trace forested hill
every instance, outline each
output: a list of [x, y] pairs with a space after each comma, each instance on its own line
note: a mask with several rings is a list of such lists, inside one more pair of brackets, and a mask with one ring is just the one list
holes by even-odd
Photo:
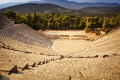
[[[117, 0], [117, 2], [115, 0], [113, 1], [111, 2], [110, 0], [106, 0], [105, 2], [105, 0], [102, 2], [100, 2], [96, 0], [95, 4], [94, 2], [93, 4], [92, 1], [84, 2], [78, 3], [80, 2], [76, 2], [73, 0], [30, 0], [27, 2], [28, 1], [24, 2], [24, 0], [22, 3], [22, 0], [19, 2], [14, 3], [16, 2], [12, 3], [14, 2], [10, 2], [3, 4], [0, 5], [0, 9], [8, 7], [22, 4], [33, 3], [39, 3], [37, 4], [45, 3], [49, 3], [57, 5], [70, 9], [81, 9], [87, 7], [101, 7], [99, 6], [106, 7], [116, 7], [120, 6], [120, 5]], [[114, 3], [113, 4], [114, 1], [116, 2]], [[108, 3], [105, 3], [106, 2]]]
[[85, 16], [97, 16], [104, 17], [108, 16], [106, 17], [117, 16], [120, 12], [120, 7], [89, 7], [77, 10], [73, 9], [69, 9], [53, 4], [43, 3], [45, 4], [30, 3], [26, 3], [28, 4], [23, 4], [9, 7], [2, 9], [0, 9], [0, 12], [4, 12], [9, 10], [13, 11], [17, 13], [20, 13], [25, 15], [27, 13], [31, 13], [29, 14], [34, 13], [36, 12], [37, 14], [42, 13], [42, 14], [47, 13], [52, 13], [67, 14], [72, 14], [80, 16], [80, 17]]
[[66, 13], [70, 12], [70, 10], [60, 6], [53, 4], [47, 4], [49, 3], [41, 4], [33, 3], [29, 3], [27, 4], [23, 4], [9, 7], [5, 8], [0, 10], [0, 12], [4, 12], [8, 10], [10, 10], [14, 11], [18, 13], [25, 14], [29, 12], [30, 13], [36, 13], [34, 12], [39, 13]]
[[95, 12], [120, 12], [120, 6], [116, 7], [87, 7], [79, 10], [83, 11], [92, 12], [94, 11]]

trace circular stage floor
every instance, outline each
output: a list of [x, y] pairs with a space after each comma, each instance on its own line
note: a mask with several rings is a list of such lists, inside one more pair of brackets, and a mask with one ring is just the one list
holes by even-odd
[[62, 39], [54, 41], [54, 46], [57, 51], [61, 52], [70, 53], [79, 52], [85, 49], [85, 46], [90, 42], [83, 40], [67, 40]]

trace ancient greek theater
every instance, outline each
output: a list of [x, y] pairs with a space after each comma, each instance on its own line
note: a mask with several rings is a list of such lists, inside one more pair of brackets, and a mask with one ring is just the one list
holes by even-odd
[[0, 14], [0, 80], [120, 80], [120, 29], [119, 27], [102, 36], [95, 35], [94, 33], [86, 33], [85, 31], [81, 30], [47, 30], [43, 31], [39, 30], [39, 31], [34, 30], [25, 24], [16, 24], [10, 20], [6, 17]]

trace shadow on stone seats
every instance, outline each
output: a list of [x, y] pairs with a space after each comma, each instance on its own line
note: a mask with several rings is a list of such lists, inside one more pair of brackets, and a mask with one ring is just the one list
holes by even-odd
[[5, 72], [9, 74], [8, 75], [12, 74], [13, 73], [18, 73], [17, 65], [15, 65], [12, 69], [8, 70], [0, 70], [1, 72]]
[[0, 74], [0, 80], [10, 80], [8, 77], [2, 76]]
[[28, 63], [23, 67], [18, 67], [18, 69], [21, 69], [23, 71], [27, 69], [29, 69], [28, 64]]
[[24, 72], [19, 71], [15, 74], [24, 74]]

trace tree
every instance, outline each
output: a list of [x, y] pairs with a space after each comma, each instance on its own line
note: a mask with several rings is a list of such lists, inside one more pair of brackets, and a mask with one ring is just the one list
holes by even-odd
[[116, 23], [115, 25], [115, 18], [113, 16], [110, 20], [110, 24], [109, 22], [110, 26], [111, 27], [115, 27]]
[[24, 23], [24, 17], [20, 14], [16, 14], [16, 16], [15, 23], [20, 24], [20, 23]]
[[33, 28], [32, 23], [32, 18], [30, 14], [31, 13], [27, 13], [25, 16], [25, 23], [32, 28]]
[[102, 27], [103, 32], [104, 31], [106, 27], [107, 29], [109, 26], [109, 22], [106, 18], [106, 20], [104, 20]]
[[9, 10], [4, 13], [6, 17], [12, 20], [13, 22], [16, 18], [16, 13], [10, 10]]
[[98, 25], [99, 28], [102, 28], [102, 25], [104, 21], [103, 18], [99, 18]]
[[115, 22], [115, 24], [116, 26], [120, 26], [120, 14], [116, 17]]
[[90, 30], [88, 27], [85, 27], [84, 29], [87, 34]]
[[39, 19], [39, 18], [35, 12], [32, 17], [32, 23], [31, 21], [32, 27], [32, 28], [36, 30], [37, 29], [39, 28], [39, 25], [36, 25]]
[[[91, 31], [95, 31], [97, 27], [98, 28], [102, 28], [102, 30], [108, 32], [113, 29], [119, 26], [120, 26], [120, 14], [116, 17], [96, 17], [98, 16], [93, 17], [89, 17], [83, 16], [85, 17], [80, 17], [76, 15], [64, 14], [52, 13], [54, 14], [38, 14], [34, 13], [32, 16], [30, 13], [25, 14], [25, 16], [9, 10], [10, 11], [7, 11], [3, 13], [2, 14], [10, 19], [16, 23], [24, 23], [32, 28], [36, 30], [43, 29], [41, 30], [48, 29], [58, 29], [62, 30], [73, 29], [83, 29], [87, 32]], [[95, 15], [90, 15], [93, 16]]]
[[86, 25], [87, 24], [83, 21], [80, 21], [80, 24], [78, 25], [79, 29], [84, 29]]

